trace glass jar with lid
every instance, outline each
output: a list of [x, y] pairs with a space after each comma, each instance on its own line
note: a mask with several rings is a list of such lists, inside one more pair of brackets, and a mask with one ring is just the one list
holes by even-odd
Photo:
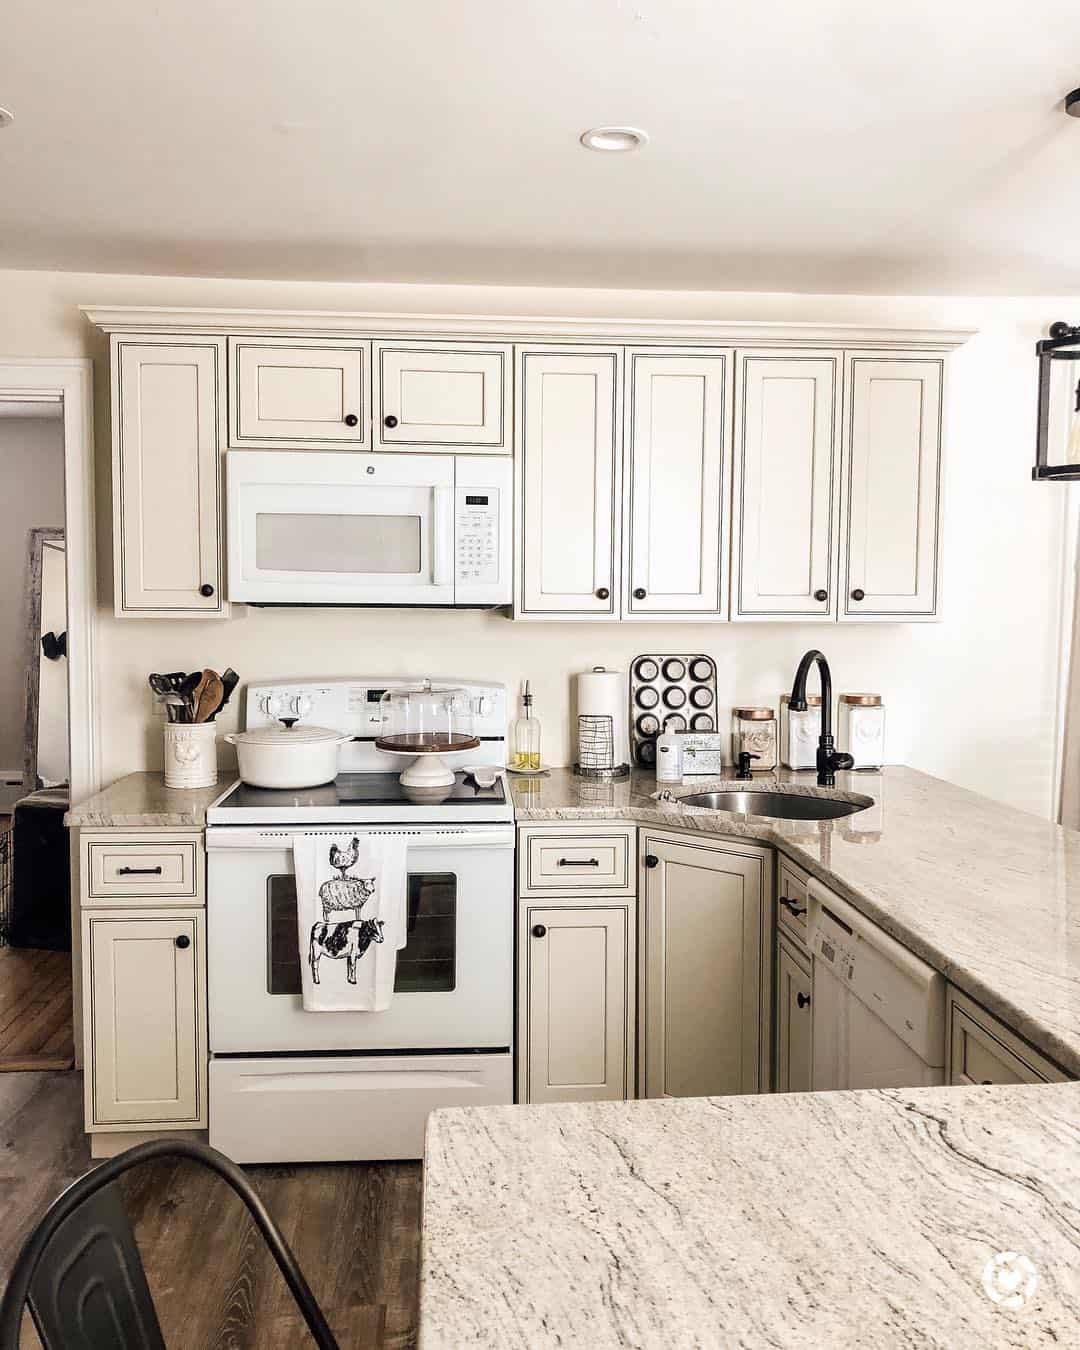
[[375, 742], [377, 749], [394, 754], [413, 757], [413, 761], [399, 777], [403, 785], [413, 787], [444, 787], [454, 784], [454, 772], [441, 756], [477, 748], [480, 740], [475, 736], [471, 703], [467, 691], [459, 687], [434, 687], [429, 679], [414, 687], [405, 686], [387, 689], [380, 700], [380, 733]]
[[837, 749], [853, 756], [855, 770], [878, 770], [885, 764], [885, 709], [880, 695], [871, 693], [843, 693], [839, 695], [838, 710]]
[[790, 694], [785, 692], [780, 701], [779, 737], [780, 743], [779, 760], [784, 767], [795, 770], [816, 768], [818, 744], [821, 732], [821, 695], [806, 694], [807, 708], [803, 711], [790, 711]]
[[777, 767], [777, 722], [775, 710], [770, 707], [743, 705], [732, 708], [732, 760], [737, 766], [740, 753], [748, 753], [757, 757], [750, 765], [754, 771], [773, 770]]

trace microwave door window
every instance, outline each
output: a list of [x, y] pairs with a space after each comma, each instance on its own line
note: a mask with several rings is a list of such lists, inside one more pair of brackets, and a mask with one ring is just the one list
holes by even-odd
[[263, 512], [256, 515], [255, 559], [258, 572], [344, 574], [419, 577], [423, 564], [422, 518], [418, 515], [314, 514]]

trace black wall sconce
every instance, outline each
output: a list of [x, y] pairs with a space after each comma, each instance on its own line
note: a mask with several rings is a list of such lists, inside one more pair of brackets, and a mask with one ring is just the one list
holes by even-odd
[[1035, 344], [1039, 365], [1037, 446], [1033, 480], [1080, 481], [1080, 327], [1057, 322], [1049, 326], [1049, 337]]

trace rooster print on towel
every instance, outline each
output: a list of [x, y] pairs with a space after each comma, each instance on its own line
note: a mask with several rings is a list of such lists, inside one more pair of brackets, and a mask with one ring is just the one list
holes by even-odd
[[[318, 894], [323, 913], [323, 921], [312, 925], [309, 947], [309, 963], [314, 984], [320, 984], [319, 963], [322, 956], [346, 960], [347, 983], [355, 985], [357, 964], [373, 943], [382, 943], [385, 924], [381, 920], [362, 919], [360, 912], [363, 904], [377, 894], [375, 877], [361, 878], [348, 876], [348, 869], [358, 861], [359, 839], [354, 836], [347, 848], [343, 849], [332, 843], [328, 855], [330, 866], [341, 874], [320, 884]], [[331, 913], [351, 910], [356, 917], [350, 921], [329, 921]]]

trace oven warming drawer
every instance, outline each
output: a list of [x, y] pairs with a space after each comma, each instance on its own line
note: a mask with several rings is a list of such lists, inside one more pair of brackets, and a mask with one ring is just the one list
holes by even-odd
[[507, 1052], [494, 1054], [264, 1058], [213, 1058], [210, 1065], [210, 1144], [238, 1163], [267, 1163], [420, 1159], [423, 1155], [426, 1121], [431, 1109], [513, 1103], [512, 1056]]

